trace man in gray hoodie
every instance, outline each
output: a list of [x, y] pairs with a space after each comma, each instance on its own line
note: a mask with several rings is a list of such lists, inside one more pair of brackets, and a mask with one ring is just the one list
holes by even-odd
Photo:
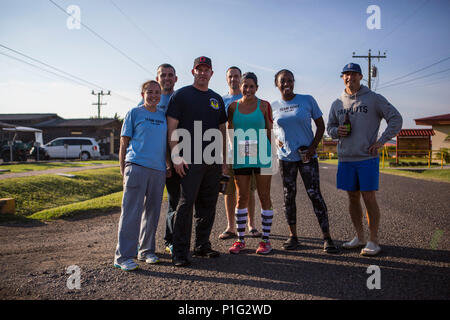
[[[340, 97], [334, 101], [331, 107], [328, 119], [327, 132], [333, 138], [339, 138], [338, 149], [338, 159], [337, 188], [347, 191], [349, 199], [349, 211], [357, 236], [350, 241], [343, 244], [343, 248], [350, 249], [364, 247], [361, 251], [361, 255], [377, 255], [381, 249], [378, 243], [378, 232], [380, 217], [380, 211], [376, 199], [376, 193], [378, 189], [379, 175], [379, 162], [378, 149], [399, 132], [402, 126], [402, 118], [397, 109], [393, 106], [382, 96], [372, 91], [360, 83], [363, 77], [360, 66], [354, 63], [350, 63], [344, 66], [341, 76], [345, 85], [345, 89]], [[367, 211], [367, 216], [370, 234], [369, 241], [365, 244], [362, 219], [363, 213], [360, 200], [362, 195]], [[380, 123], [383, 118], [389, 124], [379, 139], [378, 137]], [[347, 117], [350, 121], [350, 130], [344, 123]]]

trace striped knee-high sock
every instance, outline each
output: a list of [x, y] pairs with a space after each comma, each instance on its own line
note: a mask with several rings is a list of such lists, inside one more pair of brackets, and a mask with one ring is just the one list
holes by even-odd
[[235, 215], [236, 213], [236, 223], [238, 235], [238, 237], [240, 241], [244, 241], [245, 232], [247, 220], [248, 209], [246, 208], [240, 209], [236, 208]]
[[273, 210], [261, 210], [262, 224], [262, 228], [263, 234], [262, 239], [266, 241], [269, 241], [269, 238], [271, 230], [273, 215]]

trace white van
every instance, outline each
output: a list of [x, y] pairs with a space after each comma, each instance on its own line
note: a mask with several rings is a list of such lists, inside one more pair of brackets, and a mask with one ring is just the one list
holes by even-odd
[[94, 138], [84, 137], [61, 137], [53, 140], [46, 144], [44, 147], [50, 159], [51, 158], [61, 158], [65, 159], [74, 158], [78, 158], [82, 160], [94, 159], [100, 157], [100, 148], [98, 144]]

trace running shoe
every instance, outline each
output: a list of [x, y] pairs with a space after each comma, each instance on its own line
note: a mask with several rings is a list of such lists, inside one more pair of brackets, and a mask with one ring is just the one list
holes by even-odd
[[353, 249], [361, 247], [364, 247], [364, 242], [362, 241], [357, 237], [356, 237], [349, 241], [342, 244], [342, 248], [347, 249]]
[[256, 251], [257, 254], [267, 254], [271, 252], [272, 250], [272, 249], [271, 245], [269, 241], [264, 241], [264, 240], [260, 242], [259, 245], [258, 249]]
[[139, 257], [138, 260], [143, 261], [144, 261], [149, 264], [156, 264], [160, 262], [159, 258], [153, 253], [149, 253], [143, 257]]
[[241, 250], [245, 248], [245, 242], [241, 241], [236, 241], [229, 249], [229, 253], [234, 254], [238, 254]]
[[373, 242], [369, 241], [365, 247], [361, 250], [360, 254], [364, 256], [374, 256], [378, 254], [381, 250], [380, 246]]
[[337, 248], [331, 238], [327, 239], [324, 239], [323, 251], [327, 253], [334, 254], [339, 252], [338, 248]]
[[170, 245], [166, 245], [165, 250], [166, 253], [171, 254], [173, 253], [173, 246], [171, 243]]
[[284, 242], [282, 246], [284, 250], [294, 250], [298, 248], [299, 247], [299, 243], [298, 238], [294, 236], [290, 236], [287, 241]]
[[122, 263], [114, 263], [114, 267], [118, 268], [124, 271], [132, 271], [138, 269], [139, 266], [131, 259], [130, 259], [128, 260], [127, 260]]
[[219, 257], [220, 253], [219, 252], [214, 250], [209, 247], [203, 247], [205, 248], [198, 249], [198, 248], [194, 250], [193, 255], [194, 256], [201, 257], [214, 258]]
[[184, 257], [172, 257], [172, 263], [173, 263], [175, 267], [185, 267], [190, 265], [191, 263], [192, 262], [188, 259]]

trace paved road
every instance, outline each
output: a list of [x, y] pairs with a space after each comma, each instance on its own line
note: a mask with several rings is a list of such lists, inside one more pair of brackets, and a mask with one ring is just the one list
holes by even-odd
[[[163, 205], [157, 238], [157, 250], [162, 260], [161, 264], [152, 266], [142, 263], [138, 272], [126, 273], [111, 267], [117, 236], [119, 212], [47, 223], [0, 225], [0, 299], [147, 299], [170, 300], [187, 299], [191, 300], [238, 299], [276, 300], [307, 299], [450, 299], [450, 248], [449, 235], [450, 183], [424, 181], [381, 173], [378, 197], [382, 215], [380, 237], [383, 250], [379, 257], [361, 257], [358, 251], [342, 251], [337, 256], [323, 253], [319, 226], [300, 180], [297, 197], [298, 213], [298, 229], [302, 246], [298, 251], [283, 251], [281, 246], [288, 233], [282, 210], [282, 189], [279, 175], [274, 176], [272, 195], [275, 213], [272, 237], [274, 252], [268, 256], [255, 255], [258, 239], [248, 239], [246, 252], [236, 256], [225, 253], [232, 242], [217, 239], [227, 223], [223, 207], [223, 196], [219, 198], [216, 218], [211, 239], [213, 247], [223, 253], [218, 259], [194, 258], [190, 268], [176, 268], [171, 265], [169, 255], [163, 253], [164, 214], [167, 204]], [[346, 194], [335, 189], [336, 166], [321, 164], [321, 188], [328, 207], [332, 235], [338, 245], [354, 236], [347, 210]], [[81, 270], [81, 290], [71, 290], [66, 287], [66, 267], [77, 264]], [[378, 266], [380, 274], [380, 289], [367, 288], [368, 278], [376, 274], [367, 273], [369, 266]]]

